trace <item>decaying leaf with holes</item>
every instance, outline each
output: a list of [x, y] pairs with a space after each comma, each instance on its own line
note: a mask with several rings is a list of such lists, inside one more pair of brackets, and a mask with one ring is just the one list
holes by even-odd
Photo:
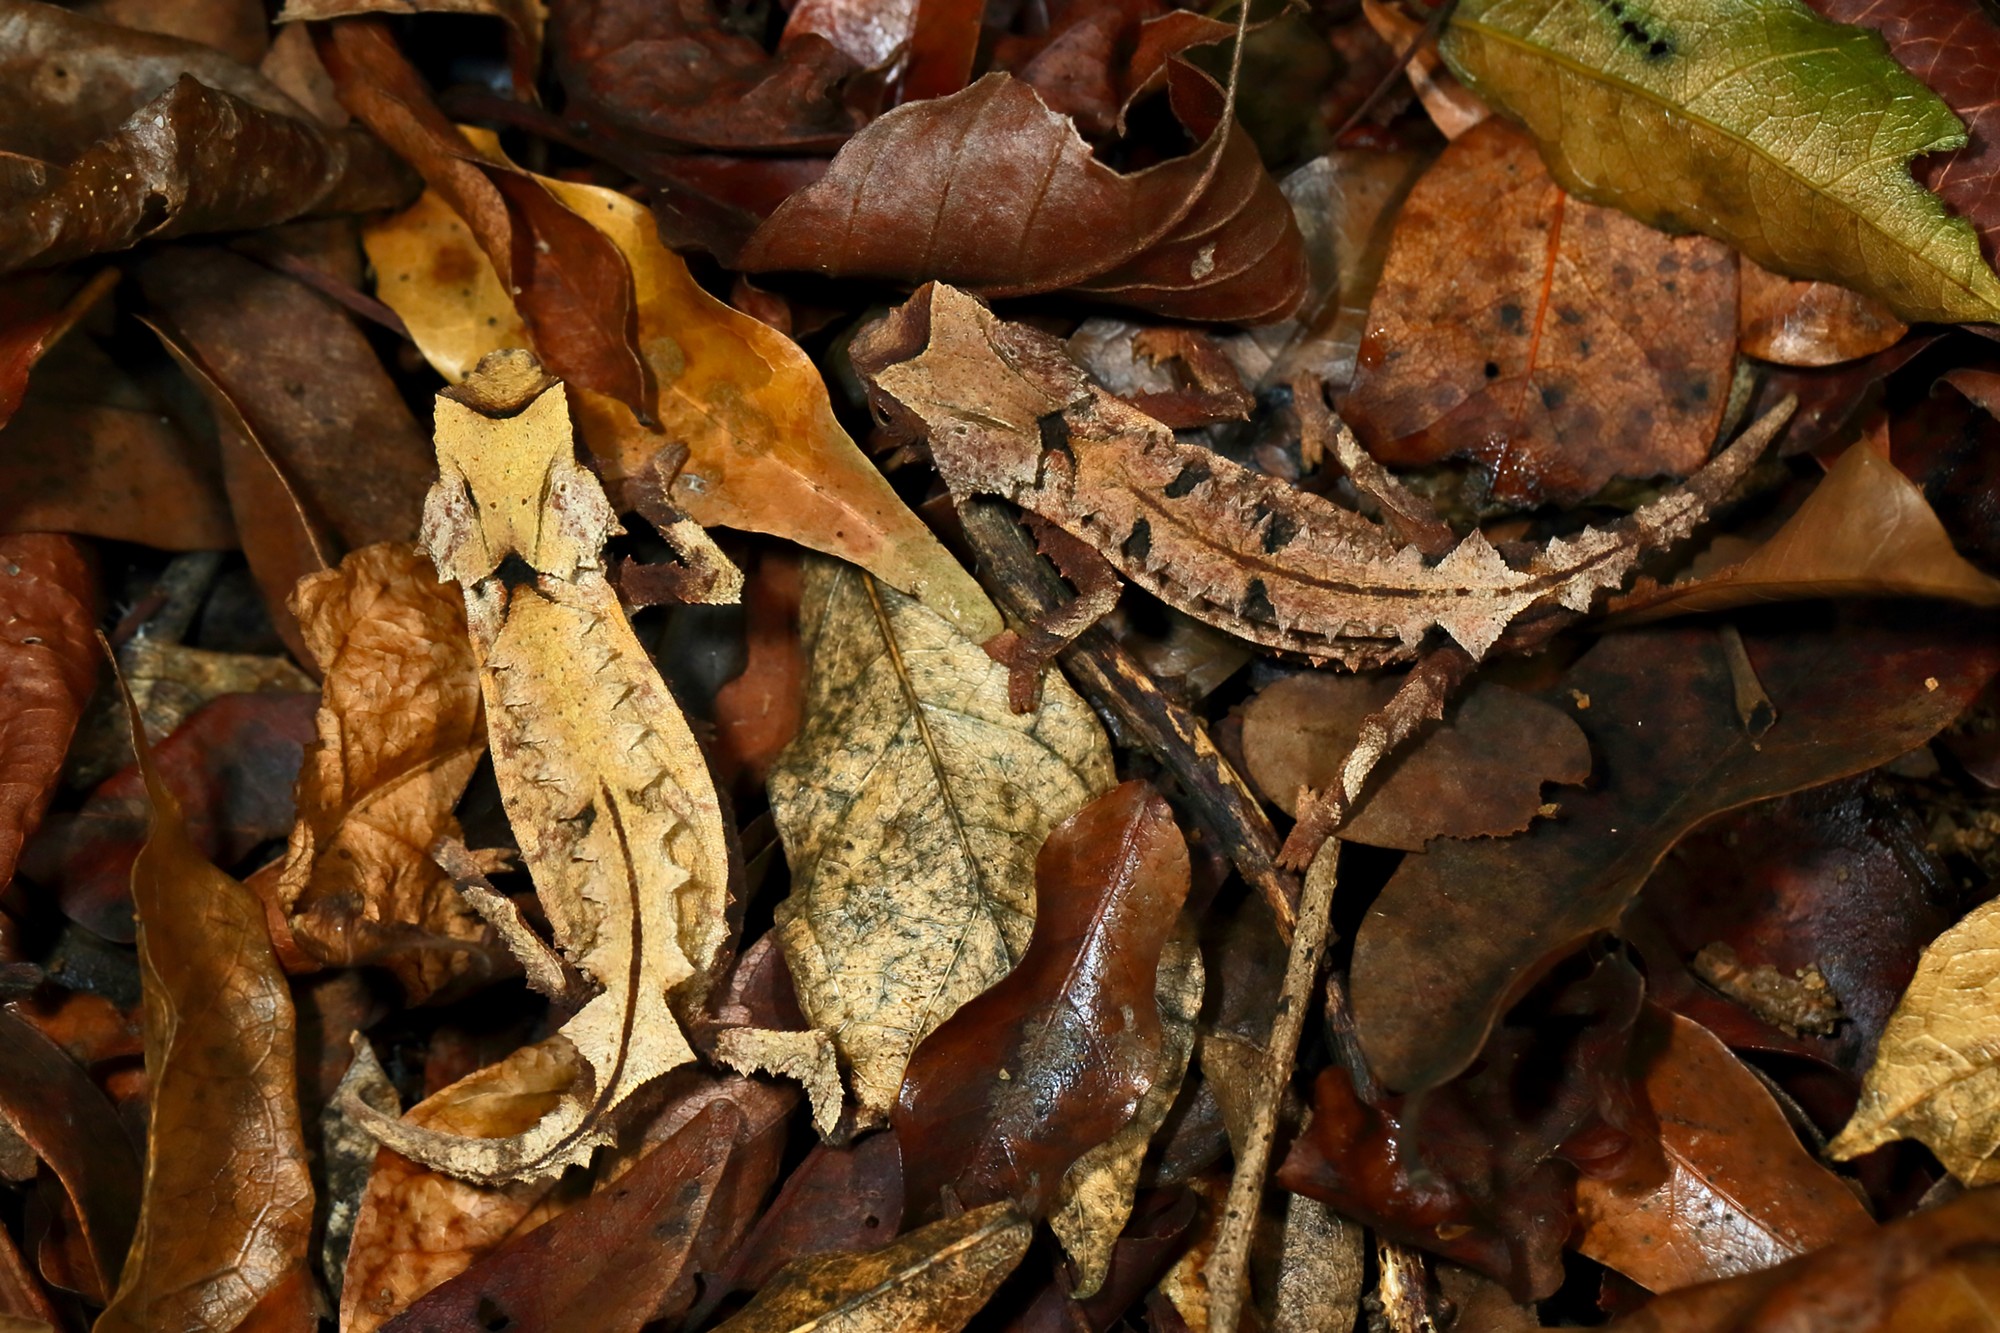
[[[1611, 526], [1587, 528], [1524, 553], [1504, 553], [1476, 530], [1436, 557], [1360, 514], [1176, 438], [1171, 430], [1098, 387], [1066, 354], [1061, 342], [1028, 326], [1002, 321], [965, 292], [935, 283], [900, 310], [879, 342], [923, 350], [873, 371], [874, 383], [927, 434], [938, 471], [955, 496], [999, 494], [1091, 545], [1128, 579], [1189, 614], [1267, 647], [1359, 670], [1414, 659], [1439, 628], [1477, 661], [1517, 622], [1534, 611], [1588, 611], [1597, 594], [1621, 586], [1644, 552], [1683, 539], [1759, 455], [1786, 415], [1768, 415], [1681, 485]], [[1366, 486], [1395, 488], [1336, 423], [1336, 445], [1344, 465]]]
[[820, 560], [808, 565], [801, 616], [810, 665], [804, 726], [769, 778], [772, 810], [794, 873], [792, 895], [777, 907], [776, 928], [807, 1019], [829, 1033], [853, 1086], [861, 1123], [880, 1123], [894, 1104], [912, 1049], [957, 1009], [1006, 974], [1026, 949], [1035, 913], [1035, 860], [1047, 834], [1115, 782], [1109, 743], [1087, 705], [1053, 672], [1036, 712], [1016, 715], [1008, 705], [1008, 672], [940, 616], [851, 566]]
[[[574, 461], [570, 420], [561, 388], [526, 351], [490, 355], [475, 374], [437, 399], [437, 441], [442, 477], [426, 502], [423, 539], [442, 576], [461, 585], [484, 697], [494, 765], [506, 809], [561, 952], [596, 989], [562, 1028], [588, 1074], [528, 1132], [497, 1139], [465, 1139], [419, 1129], [356, 1103], [348, 1107], [389, 1148], [441, 1171], [483, 1183], [532, 1178], [581, 1162], [610, 1137], [607, 1116], [640, 1085], [693, 1057], [673, 1010], [698, 1002], [724, 938], [729, 864], [719, 807], [705, 761], [681, 713], [634, 634], [604, 573], [603, 545], [617, 523], [597, 481]], [[494, 921], [534, 977], [558, 977], [562, 964], [516, 921]]]

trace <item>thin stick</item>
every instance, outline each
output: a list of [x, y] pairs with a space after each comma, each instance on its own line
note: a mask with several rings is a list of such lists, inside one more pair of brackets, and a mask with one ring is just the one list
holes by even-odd
[[1252, 1113], [1230, 1185], [1216, 1245], [1205, 1271], [1210, 1294], [1209, 1333], [1236, 1333], [1246, 1293], [1249, 1252], [1261, 1204], [1282, 1095], [1288, 1084], [1330, 929], [1330, 907], [1336, 884], [1340, 841], [1328, 837], [1315, 856], [1305, 878], [1298, 919], [1263, 1068], [1254, 1093]]

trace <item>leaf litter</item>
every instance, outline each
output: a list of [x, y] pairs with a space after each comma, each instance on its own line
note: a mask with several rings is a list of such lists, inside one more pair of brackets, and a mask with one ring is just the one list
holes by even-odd
[[1146, 1330], [1997, 1328], [1994, 879], [2000, 870], [1993, 381], [1997, 24], [1972, 0], [1507, 0], [1199, 10], [1168, 0], [1003, 5], [470, 0], [45, 4], [0, 3], [0, 305], [0, 1326], [45, 1329]]

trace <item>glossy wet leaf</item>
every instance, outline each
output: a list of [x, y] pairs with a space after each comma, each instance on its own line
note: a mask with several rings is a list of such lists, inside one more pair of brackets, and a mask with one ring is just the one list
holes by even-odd
[[934, 613], [850, 567], [820, 560], [809, 565], [802, 612], [810, 670], [804, 726], [771, 775], [772, 808], [793, 872], [792, 893], [777, 908], [777, 929], [808, 1020], [833, 1034], [864, 1118], [887, 1116], [912, 1050], [957, 1008], [1007, 974], [1026, 949], [1034, 915], [1034, 863], [1048, 832], [1113, 784], [1109, 747], [1095, 716], [1058, 677], [1046, 680], [1041, 707], [1025, 716], [1009, 709], [1006, 670]]
[[1563, 817], [1501, 842], [1445, 843], [1402, 864], [1356, 937], [1352, 990], [1359, 1040], [1376, 1075], [1393, 1088], [1416, 1089], [1441, 1083], [1472, 1061], [1513, 989], [1598, 931], [1613, 929], [1656, 862], [1682, 834], [1713, 813], [1874, 767], [1921, 743], [1955, 718], [2000, 666], [1989, 635], [1922, 615], [1885, 613], [1875, 617], [1815, 618], [1763, 634], [1745, 626], [1747, 657], [1777, 709], [1778, 720], [1754, 742], [1740, 721], [1721, 637], [1709, 626], [1644, 630], [1605, 638], [1562, 679], [1559, 698], [1590, 700], [1576, 715], [1598, 757], [1597, 786], [1563, 801]]
[[96, 682], [99, 658], [95, 641], [95, 575], [86, 549], [70, 538], [47, 534], [0, 537], [0, 885], [11, 879], [24, 843], [37, 827], [49, 803], [73, 735]]
[[1615, 211], [1574, 197], [1548, 175], [1527, 136], [1495, 119], [1451, 143], [1414, 186], [1397, 217], [1359, 351], [1354, 386], [1340, 401], [1341, 411], [1373, 454], [1390, 465], [1413, 466], [1453, 456], [1470, 458], [1487, 476], [1496, 499], [1519, 505], [1583, 500], [1613, 479], [1687, 474], [1707, 459], [1728, 395], [1736, 335], [1737, 265], [1727, 247], [1703, 237], [1672, 238]]
[[862, 1254], [835, 1254], [797, 1260], [781, 1272], [741, 1312], [717, 1327], [730, 1333], [803, 1333], [807, 1330], [838, 1330], [842, 1333], [954, 1333], [965, 1326], [1022, 1258], [1032, 1234], [1032, 1225], [1009, 1205], [997, 1203], [922, 1227], [882, 1249]]
[[1983, 321], [2000, 317], [2000, 279], [1982, 258], [1974, 229], [1908, 176], [1910, 158], [1963, 146], [1965, 130], [1943, 101], [1895, 62], [1875, 34], [1827, 23], [1795, 0], [1659, 0], [1627, 14], [1555, 0], [1473, 0], [1457, 9], [1439, 47], [1450, 66], [1476, 92], [1528, 126], [1564, 188], [1672, 231], [1700, 231], [1728, 242], [1763, 266], [1791, 276], [1833, 281], [1875, 296], [1906, 320]]
[[1916, 1138], [1930, 1147], [1949, 1170], [1970, 1186], [2000, 1182], [2000, 1167], [1991, 1160], [2000, 1150], [2000, 1114], [1996, 1114], [1994, 1088], [2000, 1080], [2000, 1012], [1994, 1005], [1996, 958], [2000, 956], [2000, 907], [1990, 903], [1976, 909], [1930, 944], [1884, 1033], [1852, 1119], [1828, 1149], [1837, 1160], [1849, 1159], [1898, 1138]]
[[1673, 1017], [1646, 1073], [1647, 1095], [1659, 1120], [1668, 1176], [1654, 1188], [1636, 1190], [1585, 1179], [1578, 1184], [1579, 1250], [1652, 1290], [1667, 1291], [1763, 1269], [1872, 1228], [1872, 1219], [1857, 1197], [1802, 1146], [1785, 1114], [1756, 1076], [1710, 1032], [1686, 1018]]
[[94, 1327], [100, 1333], [151, 1333], [165, 1327], [236, 1327], [268, 1298], [284, 1299], [286, 1287], [306, 1282], [313, 1199], [296, 1088], [296, 1028], [292, 1000], [267, 936], [263, 905], [242, 885], [215, 868], [189, 839], [176, 801], [156, 770], [142, 734], [134, 738], [152, 812], [151, 836], [131, 869], [140, 963], [146, 998], [146, 1061], [152, 1089], [141, 1213], [117, 1291]]
[[892, 1122], [902, 1147], [908, 1212], [914, 1218], [937, 1216], [945, 1190], [966, 1208], [1009, 1199], [1033, 1216], [1049, 1209], [1071, 1164], [1125, 1127], [1164, 1068], [1163, 1033], [1154, 995], [1160, 957], [1188, 888], [1187, 846], [1164, 800], [1145, 783], [1129, 782], [1104, 795], [1051, 831], [1036, 860], [1037, 900], [1034, 935], [1008, 975], [960, 1007], [919, 1043], [906, 1068]]
[[438, 838], [462, 836], [452, 811], [486, 748], [479, 685], [459, 594], [437, 581], [433, 567], [414, 545], [384, 542], [352, 553], [338, 568], [307, 578], [293, 594], [299, 623], [325, 677], [314, 742], [307, 747], [298, 792], [299, 815], [276, 887], [301, 947], [333, 966], [388, 958], [415, 1000], [467, 971], [476, 960], [449, 944], [480, 940], [485, 927], [430, 855]]

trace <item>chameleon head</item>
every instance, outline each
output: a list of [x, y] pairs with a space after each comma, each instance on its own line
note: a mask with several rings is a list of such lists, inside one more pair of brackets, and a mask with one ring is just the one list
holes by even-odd
[[464, 382], [437, 395], [435, 441], [441, 476], [426, 498], [421, 539], [443, 578], [469, 588], [494, 574], [513, 556], [534, 572], [567, 581], [581, 568], [596, 566], [605, 539], [619, 527], [597, 479], [575, 462], [571, 422], [561, 382], [547, 374], [529, 351], [512, 349], [488, 354]]

